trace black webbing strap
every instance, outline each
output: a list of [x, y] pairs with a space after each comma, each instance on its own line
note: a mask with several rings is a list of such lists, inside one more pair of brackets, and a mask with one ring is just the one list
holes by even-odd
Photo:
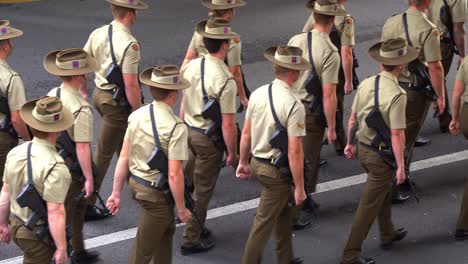
[[156, 125], [154, 113], [153, 104], [151, 104], [150, 107], [150, 113], [152, 128], [153, 135], [155, 142], [157, 148], [162, 149]]
[[56, 91], [56, 96], [57, 98], [61, 98], [61, 89], [59, 86]]
[[31, 141], [28, 145], [27, 150], [27, 168], [28, 184], [34, 185], [33, 184], [32, 168], [31, 153], [32, 143]]
[[375, 83], [374, 98], [374, 107], [375, 111], [380, 112], [379, 105], [379, 91], [380, 75], [377, 75], [375, 79]]
[[110, 49], [112, 60], [114, 65], [118, 65], [114, 50], [113, 43], [113, 25], [111, 24], [108, 29], [108, 33], [110, 44]]
[[268, 88], [269, 103], [270, 107], [275, 123], [276, 127], [279, 128], [284, 127], [281, 123], [278, 117], [274, 108], [273, 102], [272, 89], [272, 84], [270, 84]]
[[312, 49], [312, 32], [308, 32], [307, 38], [308, 40], [308, 45], [309, 61], [312, 66], [312, 69], [311, 69], [314, 74], [317, 75], [317, 74], [313, 58]]
[[208, 101], [208, 96], [205, 87], [205, 58], [202, 58], [201, 63], [201, 86], [203, 95], [203, 99], [205, 103], [205, 105]]
[[448, 3], [447, 0], [443, 0], [444, 4], [447, 8], [451, 8], [450, 7]]
[[408, 22], [407, 17], [407, 13], [404, 13], [403, 16], [403, 23], [405, 31], [405, 33], [408, 45], [412, 47], [413, 47], [412, 41], [411, 41], [409, 33]]

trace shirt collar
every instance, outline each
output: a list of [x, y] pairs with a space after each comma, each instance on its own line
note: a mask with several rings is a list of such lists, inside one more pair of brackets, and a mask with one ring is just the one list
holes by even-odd
[[167, 104], [163, 102], [153, 101], [153, 103], [152, 103], [155, 108], [158, 108], [163, 109], [169, 111], [171, 113], [173, 113], [173, 111], [172, 107]]
[[412, 9], [408, 9], [406, 12], [406, 13], [419, 16], [424, 16], [424, 17], [426, 16], [425, 13], [418, 10]]
[[49, 141], [45, 139], [41, 139], [36, 137], [34, 137], [32, 141], [33, 143], [41, 145], [45, 147], [50, 148], [54, 150], [56, 150], [55, 145], [50, 142]]
[[390, 80], [396, 82], [394, 83], [398, 83], [398, 79], [395, 75], [390, 72], [384, 71], [383, 70], [380, 74], [381, 76], [386, 78]]
[[274, 79], [273, 84], [276, 85], [282, 86], [282, 87], [287, 89], [291, 89], [291, 86], [284, 81], [279, 79]]
[[115, 20], [110, 23], [113, 25], [113, 26], [121, 29], [128, 32], [128, 33], [132, 33], [131, 32], [130, 28], [127, 27], [121, 23]]
[[220, 60], [220, 59], [209, 54], [208, 54], [204, 57], [209, 60], [217, 63], [224, 64], [224, 61]]
[[77, 95], [81, 96], [78, 90], [78, 89], [72, 87], [72, 86], [64, 84], [63, 82], [62, 85], [59, 87], [63, 90], [67, 92], [69, 92], [75, 95]]
[[0, 59], [0, 65], [3, 65], [9, 67], [9, 65], [7, 61], [2, 59]]

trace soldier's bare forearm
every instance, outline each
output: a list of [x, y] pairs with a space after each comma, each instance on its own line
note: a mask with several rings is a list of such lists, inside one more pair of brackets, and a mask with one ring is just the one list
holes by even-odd
[[404, 129], [393, 129], [391, 130], [392, 138], [392, 147], [398, 168], [403, 168], [404, 170], [404, 156], [405, 140], [405, 136]]
[[304, 188], [304, 156], [302, 144], [302, 137], [290, 137], [288, 140], [288, 156], [290, 169], [293, 177], [293, 181], [296, 188], [303, 190]]
[[170, 188], [177, 210], [181, 211], [185, 209], [184, 190], [184, 177], [183, 170], [182, 161], [178, 160], [169, 160], [168, 169], [168, 179]]
[[352, 112], [348, 123], [348, 140], [347, 144], [351, 145], [355, 145], [357, 141], [356, 136], [357, 130], [358, 132], [357, 116], [355, 112]]
[[5, 183], [2, 188], [0, 195], [0, 225], [8, 225], [8, 223], [10, 212], [10, 205], [9, 192], [8, 185]]
[[223, 114], [222, 117], [222, 128], [223, 138], [227, 149], [228, 155], [232, 155], [237, 152], [237, 131], [235, 123], [235, 114]]
[[452, 117], [454, 121], [458, 121], [460, 120], [461, 102], [462, 96], [465, 90], [464, 83], [460, 80], [456, 80], [455, 83], [453, 92], [452, 97]]
[[341, 51], [341, 53], [342, 65], [345, 77], [345, 81], [348, 82], [352, 82], [353, 66], [353, 53], [352, 46], [342, 46]]
[[48, 213], [48, 217], [49, 229], [55, 243], [57, 250], [62, 250], [67, 251], [66, 232], [66, 217], [64, 204], [51, 203], [47, 203]]
[[324, 112], [326, 119], [328, 127], [328, 129], [333, 130], [335, 130], [336, 122], [337, 97], [336, 96], [336, 85], [334, 84], [324, 84], [323, 87], [323, 104]]
[[27, 126], [24, 122], [19, 113], [19, 111], [14, 111], [16, 112], [11, 112], [11, 122], [13, 126], [13, 127], [18, 134], [24, 141], [28, 141], [32, 139], [27, 128]]
[[244, 123], [244, 127], [243, 127], [241, 140], [240, 145], [240, 164], [247, 164], [249, 159], [250, 154], [251, 142], [251, 133], [250, 120], [246, 119]]
[[246, 98], [245, 89], [243, 84], [243, 80], [240, 66], [232, 66], [234, 67], [229, 67], [230, 72], [233, 74], [236, 83], [237, 89], [237, 95], [242, 99]]
[[444, 79], [444, 72], [443, 67], [440, 61], [436, 61], [434, 62], [429, 62], [429, 72], [432, 85], [437, 96], [437, 97], [445, 100]]
[[87, 181], [93, 181], [92, 167], [91, 150], [90, 143], [86, 143], [78, 142], [76, 144], [76, 150], [78, 161], [80, 165], [83, 175]]
[[454, 32], [455, 38], [454, 40], [460, 54], [460, 58], [461, 56], [463, 58], [465, 55], [465, 49], [466, 39], [465, 41], [466, 34], [463, 21], [460, 23], [454, 23]]
[[129, 173], [128, 156], [129, 158], [129, 148], [130, 144], [128, 141], [124, 140], [122, 148], [117, 164], [115, 172], [113, 185], [113, 189], [112, 193], [116, 195], [120, 195], [122, 191], [125, 180], [127, 177]]

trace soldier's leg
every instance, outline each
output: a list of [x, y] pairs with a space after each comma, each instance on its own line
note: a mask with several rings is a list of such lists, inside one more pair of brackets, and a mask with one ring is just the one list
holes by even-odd
[[379, 154], [360, 145], [359, 150], [359, 157], [361, 164], [367, 172], [368, 176], [359, 204], [358, 208], [355, 214], [349, 238], [345, 247], [342, 259], [342, 264], [354, 263], [360, 257], [362, 244], [366, 238], [372, 225], [379, 213], [387, 198], [387, 193], [391, 183], [394, 171], [392, 171], [386, 163], [381, 160]]
[[43, 242], [38, 240], [33, 232], [26, 228], [20, 220], [13, 216], [11, 223], [12, 237], [13, 242], [23, 251], [23, 264], [46, 264], [50, 263], [56, 250], [50, 245], [48, 245]]
[[[277, 222], [279, 217], [288, 205], [291, 193], [291, 186], [285, 183], [275, 168], [261, 163], [255, 159], [252, 159], [251, 166], [253, 173], [262, 185], [262, 191], [260, 197], [260, 202], [251, 228], [242, 259], [242, 264], [256, 264], [261, 263], [262, 256], [265, 246], [269, 239]], [[288, 251], [288, 247], [292, 248], [292, 245], [287, 246], [286, 234], [281, 234], [282, 243], [277, 245], [277, 253]], [[287, 212], [283, 217], [279, 224], [282, 226], [287, 224], [286, 221]], [[289, 227], [284, 226], [285, 230], [291, 230], [291, 222], [289, 222]]]
[[174, 233], [175, 227], [173, 208], [169, 206], [162, 196], [160, 199], [156, 202], [152, 202], [141, 200], [136, 200], [140, 205], [142, 207], [140, 217], [137, 233], [131, 254], [129, 263], [134, 264], [143, 264], [150, 263], [153, 258], [159, 264], [171, 264], [172, 246], [172, 237]]
[[465, 184], [465, 186], [462, 204], [461, 205], [460, 213], [457, 224], [457, 230], [463, 230], [468, 231], [468, 180]]
[[[95, 107], [101, 115], [102, 119], [96, 148], [93, 156], [93, 160], [98, 170], [97, 176], [94, 180], [96, 190], [100, 189], [103, 180], [114, 154], [119, 155], [122, 145], [124, 136], [126, 131], [129, 112], [125, 109], [119, 106], [112, 98], [112, 94], [101, 90], [97, 88], [94, 89], [93, 100]], [[88, 205], [94, 205], [98, 196], [94, 195], [88, 201]]]
[[344, 96], [345, 98], [344, 91], [344, 84], [340, 83], [337, 87], [337, 102], [336, 123], [336, 131], [337, 139], [335, 143], [335, 148], [337, 155], [344, 155], [344, 153], [343, 152], [347, 142], [346, 137], [346, 135], [344, 127]]
[[450, 97], [447, 92], [446, 79], [447, 76], [450, 70], [454, 55], [451, 44], [443, 42], [441, 42], [441, 49], [442, 61], [441, 61], [443, 66], [445, 77], [444, 81], [445, 93], [445, 99], [446, 104], [445, 111], [440, 117], [439, 115], [439, 122], [440, 128], [442, 132], [448, 132], [448, 128], [451, 121], [450, 109], [449, 102], [449, 97]]
[[84, 250], [83, 232], [83, 228], [84, 214], [82, 214], [82, 219], [80, 219], [80, 214], [78, 207], [78, 203], [84, 203], [83, 199], [77, 199], [84, 185], [77, 180], [82, 176], [76, 174], [72, 172], [72, 184], [71, 184], [65, 201], [66, 215], [67, 225], [71, 228], [72, 242], [72, 247], [74, 252]]
[[[276, 226], [276, 233], [277, 243], [276, 247], [277, 259], [278, 263], [289, 263], [294, 257], [293, 253], [292, 236], [292, 230], [291, 226], [293, 213], [294, 209], [289, 206], [291, 205], [286, 204], [280, 214], [277, 221]], [[290, 192], [288, 195], [292, 198], [292, 190], [293, 189], [289, 188]]]
[[[221, 167], [223, 155], [223, 151], [218, 148], [210, 138], [198, 132], [192, 132], [191, 146], [194, 150], [195, 160], [194, 183], [194, 191], [193, 196], [195, 203], [195, 210], [198, 218], [202, 224], [204, 224], [207, 212], [209, 201], [210, 201], [214, 191]], [[182, 247], [190, 247], [198, 244], [201, 232], [201, 226], [195, 218], [191, 218], [187, 223], [184, 232], [182, 243]]]
[[5, 132], [0, 132], [0, 191], [3, 185], [3, 178], [4, 168], [6, 160], [7, 155], [11, 149], [13, 149], [18, 143], [18, 139], [13, 138], [12, 136]]
[[[189, 147], [189, 158], [186, 163], [184, 167], [184, 174], [186, 183], [186, 187], [187, 186], [192, 189], [189, 191], [193, 192], [194, 188], [194, 181], [195, 161], [195, 156], [194, 151], [193, 149]], [[191, 139], [189, 136], [189, 146], [191, 146]]]
[[[380, 237], [382, 242], [391, 242], [395, 235], [395, 229], [392, 220], [392, 214], [391, 210], [392, 206], [392, 192], [391, 188], [392, 180], [393, 179], [389, 178], [388, 186], [383, 204], [378, 215], [378, 220], [380, 233]], [[394, 170], [388, 167], [389, 170], [388, 175], [393, 174]]]

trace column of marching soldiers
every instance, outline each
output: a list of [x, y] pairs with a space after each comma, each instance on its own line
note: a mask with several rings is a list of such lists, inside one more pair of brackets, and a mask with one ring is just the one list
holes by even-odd
[[[0, 242], [13, 240], [24, 253], [24, 263], [65, 263], [69, 256], [73, 263], [92, 263], [99, 259], [99, 253], [85, 249], [83, 239], [83, 219], [98, 219], [119, 213], [123, 185], [127, 181], [132, 196], [142, 208], [136, 237], [130, 257], [129, 263], [171, 263], [176, 208], [178, 221], [186, 223], [180, 250], [183, 255], [205, 252], [215, 247], [214, 235], [205, 225], [207, 210], [222, 166], [237, 167], [236, 176], [243, 180], [254, 178], [263, 186], [260, 201], [242, 258], [242, 263], [260, 263], [265, 246], [275, 228], [277, 263], [303, 263], [293, 255], [292, 230], [308, 228], [319, 207], [312, 198], [317, 182], [323, 137], [348, 159], [358, 157], [368, 177], [340, 263], [375, 263], [373, 259], [361, 256], [361, 247], [374, 221], [378, 219], [382, 249], [391, 249], [392, 245], [406, 236], [408, 230], [394, 227], [391, 217], [391, 202], [404, 202], [411, 196], [412, 184], [408, 178], [413, 149], [431, 104], [440, 122], [440, 131], [468, 135], [468, 60], [463, 60], [465, 49], [466, 0], [408, 0], [408, 10], [389, 18], [383, 28], [381, 41], [370, 48], [368, 53], [380, 66], [380, 73], [358, 83], [354, 69], [358, 61], [354, 58], [354, 20], [343, 7], [345, 0], [322, 0], [306, 1], [312, 13], [302, 33], [291, 38], [287, 46], [270, 47], [264, 51], [265, 58], [272, 63], [275, 80], [249, 94], [241, 67], [241, 41], [230, 25], [235, 9], [246, 4], [243, 0], [202, 0], [201, 4], [210, 10], [210, 19], [198, 23], [182, 66], [162, 65], [147, 69], [139, 74], [140, 46], [129, 30], [136, 21], [137, 10], [149, 8], [142, 0], [108, 0], [115, 20], [92, 32], [84, 48], [53, 51], [44, 58], [44, 70], [61, 79], [62, 85], [51, 90], [47, 96], [26, 103], [22, 79], [6, 62], [13, 49], [13, 39], [23, 34], [6, 20], [0, 21], [0, 166], [3, 177], [0, 201]], [[104, 206], [98, 192], [114, 153], [119, 157], [114, 176], [113, 190], [104, 207], [93, 206], [98, 198]], [[90, 145], [93, 139], [93, 112], [87, 100], [87, 80], [90, 73], [95, 73], [95, 87], [92, 98], [95, 109], [102, 119], [96, 149], [92, 157]], [[467, 185], [455, 235], [456, 240], [468, 239], [468, 189]], [[455, 53], [460, 57], [450, 113], [445, 81]], [[345, 137], [343, 124], [344, 96], [357, 88]], [[148, 86], [153, 102], [142, 106], [140, 82]], [[247, 109], [242, 133], [235, 122], [236, 112]], [[172, 111], [181, 93], [182, 99], [179, 116]], [[241, 108], [236, 110], [236, 95], [240, 98]], [[26, 142], [18, 146], [18, 135]]]

